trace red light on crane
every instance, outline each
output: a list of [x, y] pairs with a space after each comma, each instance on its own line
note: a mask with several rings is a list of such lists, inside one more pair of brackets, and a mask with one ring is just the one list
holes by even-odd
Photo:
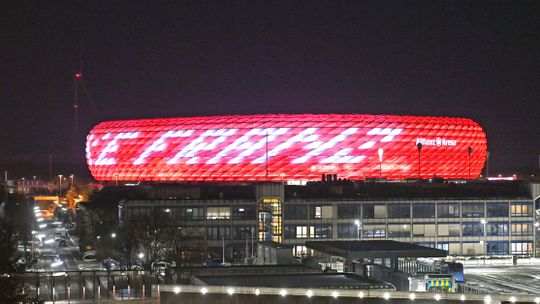
[[82, 74], [80, 73], [76, 73], [75, 75], [75, 79], [82, 79]]

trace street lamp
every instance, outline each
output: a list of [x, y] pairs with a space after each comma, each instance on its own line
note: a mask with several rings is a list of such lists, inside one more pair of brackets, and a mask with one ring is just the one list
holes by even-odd
[[75, 178], [74, 174], [72, 174], [70, 175], [71, 183], [71, 187], [74, 187], [74, 178]]
[[484, 264], [486, 263], [487, 255], [487, 239], [486, 241], [487, 236], [486, 225], [488, 223], [484, 218], [483, 220], [482, 218], [481, 223], [483, 226], [484, 239], [482, 243], [483, 243], [484, 255]]
[[360, 233], [362, 222], [361, 224], [360, 220], [355, 220], [354, 224], [355, 224], [357, 232], [357, 239], [361, 239], [361, 235]]
[[379, 167], [380, 175], [380, 179], [382, 179], [382, 163], [384, 150], [381, 148], [378, 149], [379, 162], [380, 168]]
[[419, 164], [418, 171], [418, 176], [420, 180], [421, 178], [421, 155], [422, 145], [419, 141], [416, 146], [417, 146], [418, 154], [418, 166]]
[[116, 238], [116, 233], [112, 232], [114, 233], [111, 233], [111, 238]]
[[467, 150], [468, 154], [468, 178], [470, 181], [471, 177], [470, 162], [471, 156], [473, 149], [470, 145]]
[[533, 236], [533, 257], [536, 258], [536, 254], [537, 250], [536, 248], [537, 244], [537, 240], [538, 232], [540, 226], [540, 222], [536, 222], [534, 223]]
[[62, 190], [62, 181], [63, 175], [58, 175], [59, 179], [59, 197], [60, 197], [62, 193], [60, 192], [62, 192], [61, 188]]

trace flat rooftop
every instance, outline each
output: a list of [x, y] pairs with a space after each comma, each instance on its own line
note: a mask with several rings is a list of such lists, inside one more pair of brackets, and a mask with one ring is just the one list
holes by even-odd
[[449, 254], [446, 251], [418, 245], [408, 243], [386, 240], [374, 240], [364, 241], [359, 240], [355, 241], [305, 241], [305, 247], [324, 253], [351, 259], [368, 258], [394, 258], [417, 257], [445, 257]]
[[314, 288], [337, 289], [370, 289], [393, 288], [391, 285], [348, 273], [317, 273], [315, 274], [273, 274], [251, 275], [210, 276], [198, 276], [195, 278], [204, 284], [212, 286], [224, 286], [263, 287], [288, 288]]
[[[342, 181], [318, 182], [310, 182], [305, 185], [284, 185], [285, 201], [312, 199], [372, 200], [381, 199], [426, 199], [447, 198], [451, 199], [506, 198], [518, 198], [531, 199], [528, 190], [528, 184], [520, 181], [504, 181], [498, 182], [484, 181], [455, 182], [438, 180], [408, 181], [358, 181], [340, 180]], [[97, 198], [101, 197], [105, 200], [119, 201], [120, 199], [133, 200], [177, 200], [181, 199], [196, 200], [254, 200], [256, 196], [256, 185], [261, 183], [180, 183], [176, 184], [147, 183], [136, 186], [106, 187], [94, 195]]]

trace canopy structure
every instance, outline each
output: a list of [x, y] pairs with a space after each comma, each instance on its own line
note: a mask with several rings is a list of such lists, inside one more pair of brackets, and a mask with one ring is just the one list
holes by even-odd
[[365, 258], [403, 258], [426, 257], [445, 257], [449, 254], [446, 251], [428, 247], [413, 244], [387, 240], [371, 240], [369, 241], [307, 241], [305, 244], [306, 247], [326, 254], [343, 257], [351, 260], [355, 260]]

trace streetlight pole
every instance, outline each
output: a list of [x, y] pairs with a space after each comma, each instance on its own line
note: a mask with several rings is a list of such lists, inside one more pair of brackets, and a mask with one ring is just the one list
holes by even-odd
[[60, 197], [62, 193], [60, 192], [62, 192], [61, 188], [62, 190], [62, 181], [63, 175], [58, 175], [59, 177], [59, 197]]
[[422, 145], [419, 141], [416, 146], [417, 146], [418, 154], [418, 166], [419, 164], [418, 171], [418, 178], [421, 179], [421, 155]]
[[487, 247], [488, 249], [487, 242], [487, 236], [486, 225], [488, 222], [484, 219], [482, 219], [481, 222], [482, 225], [483, 223], [483, 230], [484, 238], [483, 242], [484, 256], [484, 265], [485, 265], [487, 257]]
[[74, 174], [72, 174], [70, 175], [71, 181], [71, 187], [74, 187], [74, 178], [75, 178]]
[[384, 150], [381, 148], [378, 149], [379, 163], [380, 179], [382, 179], [382, 163]]
[[222, 264], [225, 264], [225, 236], [223, 233], [222, 240]]
[[253, 238], [254, 230], [254, 226], [251, 226], [250, 230], [251, 240], [251, 258], [253, 258], [254, 254], [254, 236]]
[[468, 154], [468, 178], [470, 181], [471, 177], [470, 162], [471, 156], [473, 149], [470, 145], [467, 150]]
[[534, 223], [533, 232], [533, 258], [536, 258], [537, 254], [536, 255], [537, 250], [536, 248], [537, 244], [537, 240], [536, 240], [538, 233], [537, 229], [538, 230], [540, 226], [540, 222], [536, 222]]

